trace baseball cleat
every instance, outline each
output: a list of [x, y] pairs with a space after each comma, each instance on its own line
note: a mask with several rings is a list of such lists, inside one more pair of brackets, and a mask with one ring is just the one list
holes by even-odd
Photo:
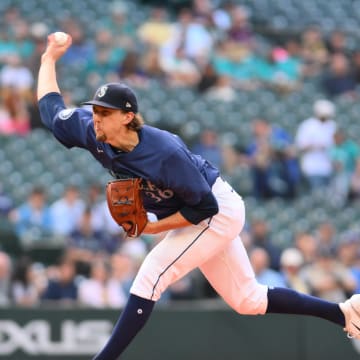
[[344, 329], [348, 334], [347, 336], [350, 338], [360, 339], [360, 294], [355, 294], [349, 299], [344, 302], [339, 304], [340, 308], [344, 314], [345, 318], [345, 325]]

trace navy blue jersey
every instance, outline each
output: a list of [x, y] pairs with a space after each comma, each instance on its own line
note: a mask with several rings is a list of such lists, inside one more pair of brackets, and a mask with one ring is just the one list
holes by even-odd
[[[196, 207], [211, 191], [211, 187], [219, 175], [219, 171], [208, 162], [199, 156], [191, 153], [181, 139], [175, 134], [146, 125], [139, 131], [139, 144], [130, 152], [124, 152], [118, 151], [108, 144], [96, 140], [92, 117], [92, 112], [84, 108], [66, 109], [61, 96], [57, 93], [50, 93], [40, 99], [39, 106], [42, 120], [60, 142], [67, 147], [80, 147], [86, 149], [107, 169], [116, 177], [129, 176], [142, 178], [142, 192], [145, 209], [156, 214], [159, 219], [170, 215], [183, 208]], [[197, 223], [196, 215], [192, 222]]]

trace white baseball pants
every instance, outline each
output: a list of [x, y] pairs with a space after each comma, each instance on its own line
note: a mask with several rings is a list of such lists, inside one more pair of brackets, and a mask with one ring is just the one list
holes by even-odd
[[264, 314], [267, 307], [267, 286], [257, 283], [245, 249], [239, 235], [245, 223], [245, 209], [243, 200], [232, 188], [229, 184], [219, 177], [212, 188], [213, 193], [218, 201], [219, 211], [213, 218], [204, 220], [200, 224], [169, 231], [164, 239], [152, 249], [142, 264], [130, 290], [131, 293], [144, 298], [156, 301], [166, 289], [170, 285], [178, 280], [195, 268], [199, 268], [208, 281], [222, 298], [237, 312], [243, 314]]

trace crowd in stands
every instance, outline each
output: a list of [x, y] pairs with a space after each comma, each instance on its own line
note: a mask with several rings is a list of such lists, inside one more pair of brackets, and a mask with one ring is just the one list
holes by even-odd
[[[251, 119], [251, 136], [240, 150], [223, 143], [220, 133], [211, 128], [203, 129], [198, 139], [191, 147], [194, 152], [202, 155], [230, 177], [236, 167], [246, 167], [251, 175], [251, 195], [262, 201], [276, 197], [292, 200], [297, 198], [299, 191], [323, 191], [331, 195], [330, 200], [334, 206], [340, 207], [360, 199], [360, 147], [337, 122], [335, 100], [341, 97], [351, 101], [357, 98], [360, 79], [360, 50], [350, 46], [346, 32], [337, 29], [326, 35], [318, 26], [310, 26], [299, 33], [275, 39], [257, 31], [246, 8], [231, 1], [214, 8], [210, 0], [194, 0], [191, 6], [177, 10], [159, 6], [151, 8], [148, 17], [137, 26], [129, 20], [129, 7], [127, 2], [118, 1], [112, 2], [107, 15], [97, 21], [93, 39], [86, 31], [86, 27], [75, 16], [58, 20], [52, 27], [41, 19], [33, 23], [16, 7], [9, 7], [0, 19], [0, 136], [26, 136], [35, 128], [42, 127], [35, 97], [35, 83], [41, 55], [45, 48], [48, 33], [59, 29], [71, 33], [73, 45], [59, 63], [59, 82], [64, 81], [63, 94], [67, 107], [76, 106], [104, 82], [123, 81], [136, 88], [151, 90], [152, 81], [157, 81], [165, 88], [190, 88], [200, 97], [226, 103], [234, 101], [240, 92], [251, 92], [264, 88], [284, 94], [298, 91], [306, 80], [313, 79], [325, 97], [313, 102], [313, 112], [299, 121], [292, 134], [277, 124], [269, 122], [265, 115]], [[97, 307], [121, 307], [125, 303], [131, 283], [142, 260], [162, 236], [145, 236], [129, 240], [109, 214], [101, 185], [95, 183], [84, 190], [72, 185], [68, 186], [61, 197], [49, 203], [45, 188], [34, 185], [33, 190], [22, 204], [17, 204], [0, 187], [0, 218], [11, 222], [22, 251], [15, 257], [0, 249], [0, 305], [34, 306], [52, 301]], [[278, 248], [270, 237], [269, 224], [265, 219], [256, 219], [247, 225], [242, 235], [258, 280], [268, 285], [289, 287], [333, 301], [342, 301], [360, 289], [360, 233], [353, 230], [341, 235], [326, 221], [311, 232], [295, 233], [292, 248]], [[199, 274], [193, 273], [170, 287], [161, 301], [204, 298], [216, 296], [207, 283]], [[56, 262], [36, 257], [32, 251], [41, 247], [58, 249]], [[82, 80], [83, 92], [72, 94], [77, 78]]]
[[[131, 284], [142, 261], [146, 255], [162, 238], [164, 234], [154, 235], [144, 235], [137, 238], [127, 238], [122, 229], [113, 221], [98, 187], [95, 183], [84, 192], [73, 186], [67, 187], [62, 197], [51, 203], [47, 200], [45, 189], [35, 187], [28, 199], [18, 206], [3, 209], [2, 218], [7, 217], [13, 222], [21, 250], [15, 256], [0, 249], [0, 305], [35, 306], [54, 303], [71, 304], [75, 306], [106, 307], [121, 308], [126, 301]], [[248, 221], [241, 235], [257, 278], [259, 282], [267, 285], [289, 287], [333, 301], [341, 302], [354, 293], [360, 291], [360, 232], [353, 229], [340, 234], [330, 220], [321, 221], [312, 231], [300, 231], [294, 235], [294, 242], [284, 249], [274, 242], [275, 234], [270, 232], [271, 220], [258, 217]], [[218, 296], [197, 269], [170, 287], [163, 295], [161, 302], [213, 298]], [[37, 254], [35, 249], [56, 250], [57, 256], [55, 260]]]
[[[94, 24], [96, 31], [86, 32], [87, 24], [82, 24], [75, 16], [53, 21], [52, 27], [40, 19], [33, 23], [15, 6], [6, 9], [0, 21], [0, 86], [2, 94], [0, 108], [0, 133], [26, 135], [32, 128], [40, 125], [33, 91], [41, 54], [46, 44], [47, 34], [57, 29], [71, 33], [73, 44], [60, 63], [59, 80], [66, 79], [63, 90], [72, 90], [77, 79], [81, 79], [81, 86], [90, 93], [105, 81], [124, 81], [135, 87], [146, 88], [150, 86], [149, 80], [156, 80], [166, 87], [188, 87], [198, 91], [203, 96], [222, 101], [233, 101], [238, 91], [252, 91], [263, 87], [283, 92], [296, 91], [306, 79], [318, 79], [318, 88], [330, 97], [343, 96], [354, 98], [360, 78], [359, 50], [350, 45], [348, 34], [340, 30], [325, 34], [320, 27], [311, 26], [298, 33], [274, 39], [256, 30], [247, 8], [228, 1], [219, 7], [214, 7], [210, 0], [194, 0], [190, 7], [174, 11], [166, 7], [154, 7], [149, 10], [149, 16], [137, 26], [129, 20], [129, 3], [120, 1], [107, 3], [108, 13]], [[83, 91], [75, 100], [83, 100], [88, 94]], [[73, 105], [70, 98], [68, 105]]]

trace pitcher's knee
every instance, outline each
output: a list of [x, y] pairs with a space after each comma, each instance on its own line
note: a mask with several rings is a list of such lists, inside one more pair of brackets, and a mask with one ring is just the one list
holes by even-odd
[[162, 295], [173, 281], [173, 279], [175, 276], [175, 270], [171, 268], [168, 272], [164, 273], [158, 273], [154, 272], [152, 273], [148, 273], [144, 271], [140, 271], [134, 280], [130, 290], [131, 293], [144, 298], [154, 301], [158, 301]]
[[142, 277], [137, 276], [134, 281], [130, 289], [130, 293], [141, 297], [150, 300], [156, 301], [160, 299], [162, 293], [162, 289], [160, 289], [151, 277], [142, 276]]
[[236, 301], [231, 305], [234, 310], [240, 314], [245, 315], [261, 315], [265, 314], [267, 307], [267, 286], [262, 285], [254, 281], [251, 285], [246, 288], [246, 290], [241, 292], [237, 301]]

